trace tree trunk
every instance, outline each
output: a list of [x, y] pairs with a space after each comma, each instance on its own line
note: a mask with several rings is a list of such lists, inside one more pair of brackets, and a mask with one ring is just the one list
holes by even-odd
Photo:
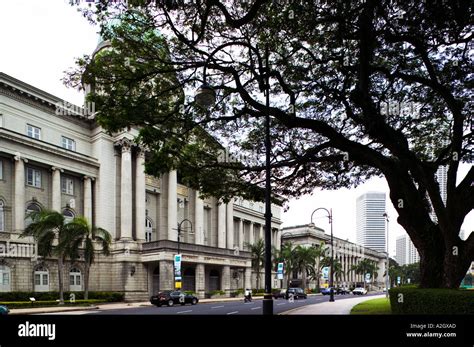
[[57, 264], [58, 262], [58, 274], [59, 294], [59, 303], [60, 305], [64, 305], [64, 301], [63, 282], [63, 258], [61, 254], [60, 256], [59, 254]]
[[85, 264], [84, 271], [84, 299], [87, 300], [88, 300], [89, 288], [89, 281], [90, 265], [87, 261]]

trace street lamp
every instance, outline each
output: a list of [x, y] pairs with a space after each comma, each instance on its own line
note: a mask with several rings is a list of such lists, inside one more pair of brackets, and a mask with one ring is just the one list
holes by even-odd
[[385, 218], [387, 225], [387, 235], [386, 240], [387, 246], [387, 250], [386, 269], [386, 298], [390, 297], [389, 296], [389, 291], [388, 293], [389, 287], [389, 247], [388, 243], [389, 229], [389, 218], [387, 213], [382, 214]]
[[311, 223], [312, 225], [313, 216], [315, 212], [319, 210], [323, 210], [327, 212], [330, 225], [331, 239], [331, 256], [330, 277], [330, 302], [334, 302], [335, 301], [334, 296], [334, 290], [333, 286], [334, 278], [333, 274], [334, 266], [334, 255], [333, 251], [334, 247], [333, 238], [333, 218], [332, 209], [329, 210], [325, 208], [321, 207], [314, 210], [311, 215]]
[[[178, 249], [177, 254], [180, 255], [180, 242], [181, 236], [182, 224], [187, 221], [190, 225], [191, 231], [192, 233], [192, 222], [188, 219], [183, 219], [182, 221], [177, 224], [177, 231], [178, 235], [177, 239], [178, 243]], [[179, 271], [178, 271], [176, 263], [177, 261], [175, 256], [174, 267], [175, 285], [175, 289], [181, 289], [180, 285], [178, 288], [177, 283], [178, 282], [181, 282], [181, 279], [178, 281], [177, 277], [181, 278], [181, 269], [180, 271], [181, 265], [179, 265]], [[179, 260], [179, 264], [181, 264], [181, 260]]]
[[182, 221], [178, 223], [178, 229], [177, 227], [178, 235], [178, 254], [180, 254], [180, 241], [181, 235], [182, 225], [184, 222], [188, 222], [190, 225], [191, 233], [192, 231], [192, 222], [188, 219], [183, 219]]
[[[270, 177], [271, 173], [270, 166], [270, 150], [271, 142], [270, 138], [269, 87], [269, 52], [268, 45], [265, 45], [265, 81], [264, 86], [260, 84], [260, 90], [265, 93], [266, 98], [265, 127], [265, 173], [266, 177], [265, 182], [265, 290], [262, 307], [264, 315], [273, 315], [273, 297], [271, 291], [271, 273], [272, 269], [271, 250], [271, 184]], [[219, 50], [231, 45], [242, 45], [254, 51], [258, 54], [258, 51], [252, 46], [245, 42], [229, 42], [217, 47], [208, 57], [204, 65], [203, 72], [203, 83], [199, 89], [195, 92], [195, 103], [204, 108], [208, 108], [214, 104], [216, 100], [215, 90], [205, 81], [207, 77], [206, 72], [207, 66], [211, 58]]]

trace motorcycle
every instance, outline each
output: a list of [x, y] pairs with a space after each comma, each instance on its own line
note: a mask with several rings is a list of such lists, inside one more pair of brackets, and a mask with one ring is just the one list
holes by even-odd
[[252, 299], [251, 295], [247, 295], [245, 296], [244, 297], [244, 303], [251, 302], [252, 300]]

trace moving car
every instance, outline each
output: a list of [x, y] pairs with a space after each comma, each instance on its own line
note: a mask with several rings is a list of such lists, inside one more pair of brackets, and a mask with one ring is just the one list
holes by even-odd
[[179, 304], [184, 305], [188, 303], [194, 305], [198, 303], [199, 299], [195, 296], [191, 294], [187, 294], [181, 291], [163, 291], [155, 295], [150, 298], [150, 302], [155, 306], [160, 307], [163, 305], [172, 306], [175, 304]]
[[290, 288], [286, 290], [286, 299], [289, 299], [291, 295], [294, 299], [301, 299], [299, 298], [307, 299], [307, 295], [302, 288]]
[[[330, 295], [330, 291], [331, 289], [330, 287], [328, 288], [321, 288], [320, 291], [322, 295]], [[336, 291], [333, 292], [336, 293]]]
[[285, 298], [286, 298], [286, 289], [282, 289], [278, 291], [275, 291], [273, 294], [274, 299]]
[[[344, 295], [350, 293], [350, 291], [346, 288], [339, 287], [333, 289], [335, 295]], [[330, 291], [331, 287], [327, 288], [323, 288], [319, 291], [324, 295], [330, 295]]]
[[355, 295], [363, 295], [367, 294], [367, 290], [365, 288], [361, 287], [358, 287], [356, 288], [351, 292]]
[[8, 315], [10, 311], [9, 311], [8, 307], [4, 305], [0, 305], [0, 315]]

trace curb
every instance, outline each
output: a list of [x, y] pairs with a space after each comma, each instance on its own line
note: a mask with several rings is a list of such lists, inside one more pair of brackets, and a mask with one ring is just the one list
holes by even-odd
[[92, 310], [101, 309], [97, 306], [87, 306], [85, 307], [74, 307], [62, 309], [58, 310], [58, 309], [51, 310], [47, 310], [48, 306], [43, 309], [38, 308], [38, 311], [22, 312], [14, 311], [19, 309], [11, 309], [9, 315], [28, 315], [33, 314], [52, 313], [78, 311]]

